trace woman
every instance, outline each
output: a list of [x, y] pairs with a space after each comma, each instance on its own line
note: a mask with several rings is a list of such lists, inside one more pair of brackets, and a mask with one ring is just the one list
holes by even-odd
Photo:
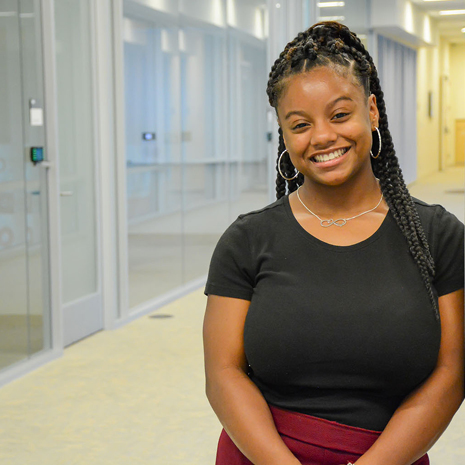
[[206, 288], [208, 299], [204, 325], [205, 360], [208, 398], [224, 428], [218, 447], [217, 465], [253, 464], [258, 465], [347, 465], [392, 465], [429, 464], [426, 453], [445, 429], [463, 400], [463, 225], [440, 206], [431, 206], [410, 197], [402, 177], [388, 128], [384, 100], [373, 61], [357, 37], [344, 26], [332, 21], [315, 25], [288, 44], [272, 68], [267, 91], [272, 106], [276, 109], [279, 125], [277, 201], [262, 210], [240, 216], [223, 235], [213, 256]]

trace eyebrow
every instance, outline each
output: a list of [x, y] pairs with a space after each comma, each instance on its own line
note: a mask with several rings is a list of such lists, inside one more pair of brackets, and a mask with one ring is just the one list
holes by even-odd
[[336, 99], [329, 105], [327, 106], [333, 106], [339, 102], [340, 101], [344, 101], [344, 100], [353, 102], [352, 101], [354, 100], [351, 97], [347, 96], [342, 96]]
[[[353, 99], [348, 96], [341, 96], [336, 99], [329, 104], [328, 103], [328, 107], [332, 107], [341, 101], [353, 101]], [[301, 116], [307, 116], [306, 112], [302, 110], [294, 110], [296, 111], [291, 111], [286, 114], [285, 119], [286, 120], [290, 118], [290, 117], [294, 115]]]
[[305, 116], [308, 114], [304, 111], [291, 111], [287, 113], [285, 117], [285, 120], [289, 119], [291, 116], [296, 115], [301, 116]]

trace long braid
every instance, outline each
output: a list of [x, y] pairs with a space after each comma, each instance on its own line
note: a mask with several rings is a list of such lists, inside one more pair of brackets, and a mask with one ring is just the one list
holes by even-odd
[[[434, 261], [430, 251], [428, 242], [413, 200], [405, 183], [392, 141], [392, 137], [388, 128], [388, 121], [383, 93], [380, 84], [378, 75], [372, 59], [366, 51], [366, 57], [371, 65], [370, 84], [370, 92], [375, 95], [380, 116], [380, 131], [384, 147], [383, 155], [375, 159], [371, 159], [374, 173], [380, 180], [380, 184], [383, 195], [399, 227], [406, 238], [409, 245], [409, 249], [416, 262], [419, 269], [437, 318], [439, 318], [439, 312], [431, 284], [431, 278], [435, 272]], [[359, 47], [364, 47], [359, 40]]]
[[[295, 74], [307, 72], [316, 67], [329, 66], [340, 72], [349, 69], [363, 87], [367, 96], [375, 94], [379, 115], [379, 129], [382, 140], [382, 150], [379, 157], [371, 160], [374, 175], [379, 179], [382, 192], [388, 206], [398, 226], [405, 237], [411, 254], [417, 265], [435, 313], [436, 319], [440, 316], [431, 283], [435, 270], [434, 263], [420, 219], [413, 200], [406, 186], [396, 154], [389, 129], [385, 103], [378, 76], [373, 60], [357, 36], [346, 27], [336, 22], [322, 22], [301, 33], [287, 45], [271, 69], [267, 89], [270, 105], [276, 109], [278, 102], [289, 77]], [[286, 181], [278, 173], [276, 184], [277, 199], [284, 196], [286, 192], [294, 192], [303, 182], [303, 175], [299, 175], [296, 180]], [[286, 177], [291, 177], [296, 173], [288, 156], [282, 158], [281, 169]], [[278, 157], [286, 149], [281, 129], [279, 129]]]

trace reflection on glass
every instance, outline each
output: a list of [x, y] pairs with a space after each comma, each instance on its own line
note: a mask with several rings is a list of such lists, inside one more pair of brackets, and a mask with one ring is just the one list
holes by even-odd
[[234, 136], [230, 138], [231, 161], [230, 180], [231, 214], [233, 218], [240, 214], [265, 206], [268, 202], [268, 170], [266, 128], [267, 97], [265, 92], [267, 79], [266, 62], [266, 42], [262, 40], [251, 41], [240, 35], [236, 34], [230, 38], [230, 75], [236, 77], [230, 90], [231, 100], [231, 131]]
[[0, 6], [0, 11], [7, 13], [12, 10], [17, 14], [4, 17], [0, 23], [0, 82], [7, 84], [0, 86], [0, 144], [1, 150], [0, 193], [0, 281], [2, 300], [0, 308], [0, 369], [28, 356], [28, 341], [27, 314], [28, 310], [27, 293], [27, 257], [26, 242], [24, 160], [19, 154], [23, 153], [22, 122], [21, 100], [22, 96], [20, 65], [20, 56], [19, 25], [17, 5], [9, 5], [11, 9]]
[[43, 93], [40, 44], [36, 40], [40, 24], [33, 2], [20, 2], [16, 0], [8, 0], [0, 3], [0, 64], [0, 155], [0, 293], [1, 297], [0, 314], [0, 370], [50, 346], [50, 312], [48, 296], [47, 229], [47, 212], [45, 180], [43, 171], [31, 164], [24, 156], [26, 147], [45, 145], [43, 127], [32, 127], [29, 122], [29, 115], [23, 112], [23, 102], [29, 102], [33, 96], [41, 105], [43, 101]]
[[227, 143], [227, 114], [223, 113], [227, 105], [227, 82], [225, 70], [227, 55], [227, 40], [226, 31], [212, 31], [208, 29], [185, 27], [182, 32], [185, 46], [181, 49], [182, 140], [184, 177], [184, 280], [187, 282], [200, 277], [206, 273], [212, 252], [222, 232], [228, 226], [229, 214], [227, 188], [228, 160]]
[[[51, 323], [49, 285], [48, 239], [48, 212], [46, 174], [44, 170], [28, 161], [25, 165], [26, 193], [26, 228], [28, 283], [28, 345], [29, 355], [51, 347]], [[22, 82], [23, 98], [30, 102], [35, 101], [37, 106], [42, 107], [44, 103], [42, 72], [42, 56], [40, 44], [36, 42], [41, 33], [40, 19], [40, 8], [31, 1], [20, 1], [21, 45], [22, 69]], [[36, 146], [45, 147], [45, 137], [44, 126], [31, 126], [29, 115], [23, 113], [24, 130], [24, 144], [27, 148]]]
[[[174, 2], [164, 6], [150, 8], [138, 0], [125, 0], [124, 43], [128, 228], [129, 292], [131, 308], [207, 274], [211, 254], [221, 234], [237, 215], [265, 205], [268, 199], [267, 176], [266, 107], [266, 42], [264, 30], [265, 2], [257, 0], [237, 0], [231, 8], [226, 8], [226, 1], [217, 3], [224, 6], [212, 11], [207, 0], [200, 0], [195, 8], [189, 3], [180, 3], [174, 13]], [[151, 140], [146, 140], [144, 133], [156, 134]]]
[[[178, 135], [179, 127], [179, 58], [177, 53], [178, 31], [175, 27], [159, 28], [153, 22], [124, 18], [124, 29], [125, 91], [126, 113], [126, 167], [128, 231], [129, 304], [131, 308], [182, 285], [182, 176]], [[144, 137], [143, 133], [154, 133], [152, 140]]]

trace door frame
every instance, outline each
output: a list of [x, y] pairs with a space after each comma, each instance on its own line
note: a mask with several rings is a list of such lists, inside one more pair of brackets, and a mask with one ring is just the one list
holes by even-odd
[[94, 46], [93, 61], [93, 91], [95, 103], [95, 120], [96, 168], [96, 189], [98, 226], [99, 266], [98, 270], [103, 310], [103, 330], [114, 329], [117, 321], [120, 317], [119, 278], [120, 259], [118, 255], [118, 219], [121, 215], [117, 200], [117, 141], [118, 135], [117, 114], [118, 107], [116, 70], [117, 66], [114, 47], [116, 43], [115, 17], [117, 17], [119, 0], [100, 0], [91, 2], [91, 10]]

